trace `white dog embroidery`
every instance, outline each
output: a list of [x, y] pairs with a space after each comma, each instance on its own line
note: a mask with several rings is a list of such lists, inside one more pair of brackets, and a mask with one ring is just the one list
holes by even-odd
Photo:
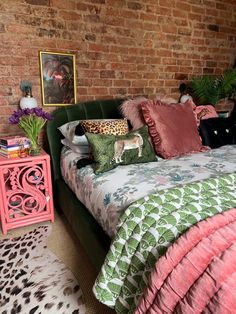
[[115, 141], [114, 146], [114, 155], [112, 161], [116, 160], [115, 161], [116, 163], [120, 163], [123, 162], [122, 157], [122, 156], [126, 150], [137, 149], [138, 147], [138, 157], [142, 157], [143, 138], [142, 137], [139, 133], [134, 133], [133, 136], [128, 139], [120, 140]]

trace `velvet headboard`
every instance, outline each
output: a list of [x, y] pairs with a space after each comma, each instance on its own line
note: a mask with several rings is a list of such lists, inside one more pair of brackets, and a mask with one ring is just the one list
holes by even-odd
[[90, 119], [108, 119], [121, 118], [121, 114], [119, 110], [119, 106], [125, 99], [107, 99], [105, 100], [97, 100], [79, 103], [74, 105], [66, 106], [57, 109], [52, 113], [53, 117], [53, 120], [48, 122], [46, 128], [48, 143], [48, 149], [51, 156], [52, 172], [53, 182], [61, 178], [60, 169], [60, 153], [62, 145], [61, 140], [62, 136], [57, 128], [65, 123], [75, 120]]
[[70, 121], [76, 120], [87, 119], [120, 118], [119, 106], [125, 100], [121, 99], [108, 99], [106, 100], [96, 100], [58, 108], [52, 114], [54, 118], [53, 120], [48, 122], [46, 127], [48, 143], [47, 151], [51, 157], [51, 166], [53, 183], [54, 199], [54, 203], [57, 209], [62, 211], [70, 224], [73, 231], [74, 231], [89, 257], [98, 272], [99, 271], [109, 248], [111, 240], [87, 209], [77, 198], [70, 188], [66, 184], [61, 175], [60, 166], [60, 155], [62, 146], [61, 141], [62, 137], [58, 127]]

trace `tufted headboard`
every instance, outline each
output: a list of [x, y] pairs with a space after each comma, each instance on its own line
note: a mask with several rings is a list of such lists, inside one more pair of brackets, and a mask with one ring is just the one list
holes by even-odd
[[76, 120], [89, 119], [110, 119], [121, 118], [121, 115], [119, 109], [120, 104], [125, 100], [123, 99], [107, 99], [105, 100], [97, 100], [79, 103], [74, 105], [66, 106], [56, 109], [52, 114], [54, 119], [52, 121], [48, 121], [46, 128], [48, 144], [48, 152], [51, 156], [52, 172], [53, 184], [57, 180], [61, 178], [60, 165], [60, 153], [62, 145], [61, 142], [62, 136], [57, 128], [62, 125], [70, 121]]

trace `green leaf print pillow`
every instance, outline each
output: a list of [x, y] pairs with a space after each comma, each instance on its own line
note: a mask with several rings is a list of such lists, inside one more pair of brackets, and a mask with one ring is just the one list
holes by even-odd
[[110, 170], [120, 165], [126, 165], [136, 163], [143, 163], [148, 162], [157, 161], [154, 150], [148, 139], [148, 130], [147, 125], [137, 130], [133, 131], [125, 135], [111, 135], [99, 134], [85, 133], [90, 144], [95, 162], [95, 174], [99, 174], [106, 171]]

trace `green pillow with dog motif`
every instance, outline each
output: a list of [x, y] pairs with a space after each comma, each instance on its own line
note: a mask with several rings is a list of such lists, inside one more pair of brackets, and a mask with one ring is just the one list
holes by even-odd
[[132, 131], [125, 135], [111, 135], [99, 134], [85, 133], [92, 150], [93, 157], [95, 162], [95, 174], [99, 174], [112, 169], [120, 165], [126, 165], [136, 163], [144, 163], [148, 162], [157, 161], [157, 159], [153, 148], [148, 139], [148, 130], [147, 125], [137, 130]]

